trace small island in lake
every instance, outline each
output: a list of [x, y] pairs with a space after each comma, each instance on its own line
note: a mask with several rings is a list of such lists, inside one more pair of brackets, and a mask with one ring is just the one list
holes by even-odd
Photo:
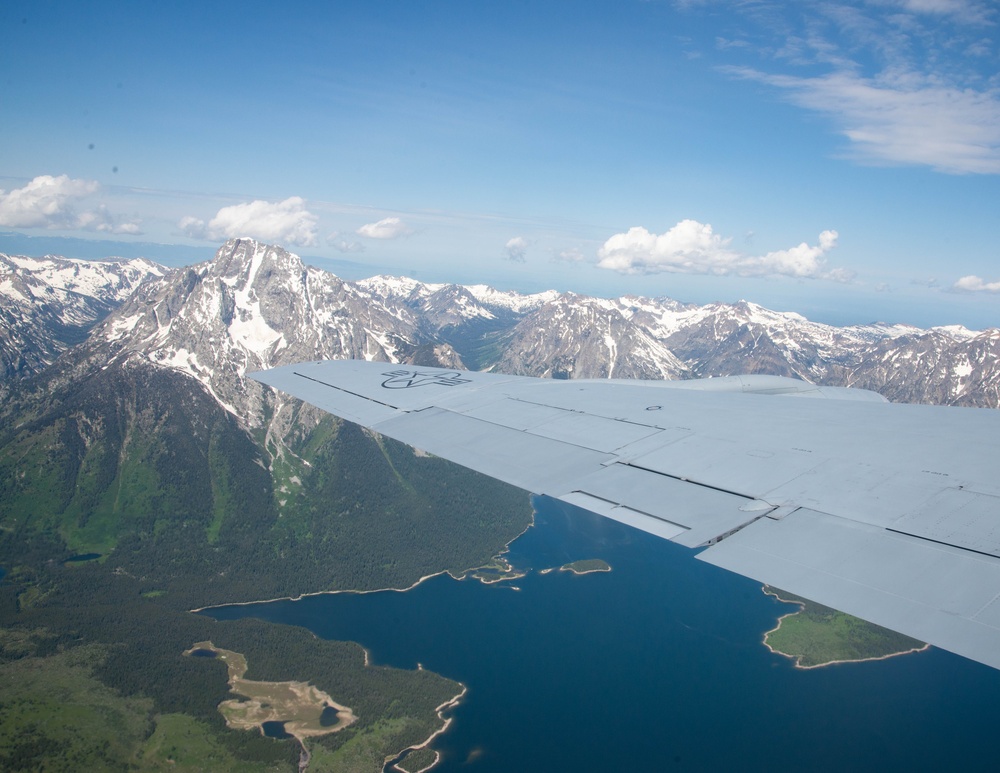
[[568, 571], [578, 575], [586, 574], [596, 572], [611, 572], [611, 567], [608, 563], [601, 559], [587, 559], [571, 562], [560, 567], [560, 571]]
[[775, 628], [764, 635], [764, 644], [773, 652], [794, 659], [796, 668], [806, 669], [842, 663], [878, 660], [924, 650], [929, 645], [899, 633], [772, 587], [764, 585], [763, 592], [782, 602], [799, 605], [799, 610], [782, 616]]

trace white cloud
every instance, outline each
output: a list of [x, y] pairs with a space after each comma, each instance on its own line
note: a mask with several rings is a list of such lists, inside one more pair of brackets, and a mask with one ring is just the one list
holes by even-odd
[[1000, 293], [1000, 280], [991, 282], [986, 281], [979, 276], [971, 275], [960, 277], [953, 285], [953, 289], [968, 292], [979, 292]]
[[221, 208], [207, 225], [203, 220], [189, 216], [182, 218], [178, 226], [185, 234], [193, 238], [209, 240], [249, 237], [271, 243], [294, 244], [307, 247], [316, 245], [316, 217], [306, 209], [304, 200], [299, 197], [291, 197], [279, 202], [257, 200]]
[[1000, 94], [994, 91], [979, 91], [948, 84], [937, 78], [902, 69], [887, 71], [871, 79], [847, 70], [810, 78], [782, 75], [770, 75], [747, 68], [730, 68], [728, 72], [784, 89], [795, 104], [830, 116], [839, 124], [841, 133], [851, 141], [859, 158], [871, 162], [905, 165], [926, 165], [940, 172], [956, 174], [973, 173], [1000, 174]]
[[524, 262], [526, 257], [526, 253], [529, 243], [524, 237], [518, 236], [508, 240], [504, 248], [507, 259], [516, 262]]
[[357, 229], [356, 233], [361, 236], [369, 238], [386, 240], [399, 238], [411, 234], [412, 230], [398, 217], [388, 217], [373, 223], [366, 224]]
[[[996, 52], [996, 22], [999, 15], [996, 0], [860, 0], [849, 3], [801, 3], [801, 13], [790, 14], [781, 4], [762, 2], [720, 3], [741, 19], [740, 36], [753, 44], [753, 51], [782, 70], [759, 66], [723, 67], [722, 71], [776, 87], [789, 102], [822, 115], [848, 140], [847, 154], [855, 160], [872, 164], [925, 166], [949, 174], [1000, 174], [1000, 82], [991, 61]], [[807, 66], [808, 72], [785, 69]]]
[[633, 227], [628, 232], [612, 235], [599, 250], [599, 267], [627, 274], [647, 274], [664, 272], [693, 274], [736, 275], [748, 277], [785, 276], [804, 278], [821, 278], [836, 281], [849, 281], [854, 275], [843, 269], [826, 270], [824, 255], [836, 246], [837, 232], [832, 230], [822, 231], [815, 247], [803, 242], [797, 246], [754, 257], [731, 248], [732, 239], [716, 234], [711, 225], [688, 219], [682, 221], [663, 234], [656, 235], [641, 227]]
[[343, 253], [353, 253], [365, 251], [365, 246], [360, 242], [344, 238], [342, 234], [338, 232], [333, 232], [327, 236], [326, 241], [328, 245]]
[[42, 175], [36, 177], [22, 188], [6, 191], [0, 190], [0, 226], [19, 228], [40, 228], [70, 230], [76, 229], [121, 234], [141, 234], [138, 222], [124, 220], [110, 213], [104, 204], [85, 206], [88, 199], [100, 192], [100, 185], [95, 181], [71, 178], [66, 175], [55, 176]]
[[987, 22], [991, 14], [988, 8], [981, 3], [968, 0], [900, 0], [898, 4], [905, 10], [914, 13], [922, 13], [940, 16], [952, 16], [971, 23]]
[[583, 253], [580, 249], [574, 247], [572, 248], [565, 249], [553, 252], [553, 259], [558, 261], [570, 263], [580, 263], [584, 261], [585, 257]]

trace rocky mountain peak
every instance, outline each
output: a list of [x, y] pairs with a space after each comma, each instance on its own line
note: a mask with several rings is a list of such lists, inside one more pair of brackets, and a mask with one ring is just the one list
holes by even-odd
[[418, 355], [447, 365], [461, 362], [449, 347], [432, 348], [433, 340], [415, 323], [413, 314], [325, 271], [305, 266], [299, 257], [283, 249], [247, 239], [233, 239], [222, 246], [211, 261], [172, 272], [157, 283], [144, 286], [103, 323], [87, 346], [109, 352], [111, 359], [141, 356], [156, 366], [178, 370], [199, 380], [224, 407], [254, 426], [264, 420], [265, 392], [261, 386], [244, 378], [248, 372], [304, 360], [350, 358], [399, 362]]

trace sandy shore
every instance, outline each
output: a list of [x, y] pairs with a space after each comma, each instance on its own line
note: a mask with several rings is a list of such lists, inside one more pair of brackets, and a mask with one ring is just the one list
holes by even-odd
[[[385, 759], [384, 765], [388, 765], [394, 759], [405, 752], [425, 748], [437, 737], [445, 732], [453, 721], [453, 717], [443, 717], [444, 712], [457, 706], [468, 691], [467, 685], [462, 684], [462, 690], [452, 698], [438, 706], [435, 710], [439, 718], [443, 720], [443, 725], [420, 744], [410, 746]], [[435, 762], [431, 765], [412, 773], [424, 773], [434, 767], [440, 759], [440, 755], [436, 753]], [[392, 766], [398, 770], [397, 766]]]
[[[225, 602], [192, 609], [188, 612], [195, 613], [216, 608], [234, 606], [246, 606], [283, 601], [298, 601], [309, 597], [322, 595], [351, 594], [361, 595], [384, 592], [394, 592], [403, 593], [415, 588], [424, 582], [435, 577], [446, 574], [456, 581], [460, 581], [471, 576], [478, 570], [491, 568], [487, 566], [481, 566], [468, 569], [457, 576], [449, 570], [443, 570], [423, 576], [406, 588], [384, 588], [368, 590], [330, 590], [305, 593], [294, 596], [288, 596], [257, 600], [238, 602]], [[527, 527], [504, 545], [503, 549], [496, 554], [492, 559], [502, 562], [514, 572], [513, 568], [503, 557], [510, 549], [510, 545], [535, 525], [534, 512], [532, 518]], [[501, 577], [488, 581], [478, 578], [483, 584], [488, 584], [509, 578]]]

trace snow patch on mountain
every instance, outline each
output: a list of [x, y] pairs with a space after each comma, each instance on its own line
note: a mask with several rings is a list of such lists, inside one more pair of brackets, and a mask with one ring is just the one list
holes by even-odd
[[552, 301], [559, 297], [559, 292], [552, 290], [526, 295], [511, 291], [502, 291], [483, 284], [465, 286], [469, 293], [484, 305], [508, 310], [517, 314], [523, 314], [535, 310], [544, 304]]

